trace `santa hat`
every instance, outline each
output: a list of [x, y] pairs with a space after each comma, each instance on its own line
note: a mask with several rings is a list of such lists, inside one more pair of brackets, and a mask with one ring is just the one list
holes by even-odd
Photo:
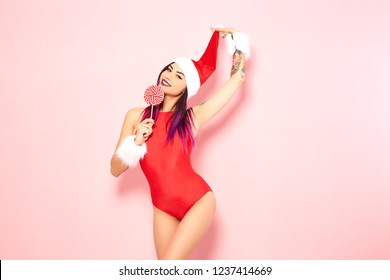
[[197, 61], [184, 57], [177, 58], [171, 61], [178, 64], [184, 74], [187, 84], [188, 98], [195, 96], [200, 87], [210, 76], [216, 68], [217, 54], [219, 42], [219, 31], [214, 31], [213, 34], [205, 51], [201, 58]]

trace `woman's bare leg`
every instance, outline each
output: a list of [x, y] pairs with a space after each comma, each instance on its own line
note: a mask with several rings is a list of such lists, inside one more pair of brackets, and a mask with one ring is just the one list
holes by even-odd
[[215, 212], [216, 204], [213, 192], [208, 192], [197, 202], [194, 205], [180, 222], [173, 234], [169, 243], [162, 254], [159, 254], [159, 259], [187, 259], [195, 247], [210, 227]]
[[179, 224], [179, 220], [160, 210], [154, 207], [154, 215], [153, 226], [154, 240], [157, 256], [159, 260], [166, 250], [171, 239]]

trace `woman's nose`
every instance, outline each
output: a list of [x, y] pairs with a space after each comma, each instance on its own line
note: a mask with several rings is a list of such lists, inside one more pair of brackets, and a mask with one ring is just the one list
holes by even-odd
[[167, 79], [171, 80], [172, 78], [173, 72], [169, 72], [166, 77], [167, 77]]

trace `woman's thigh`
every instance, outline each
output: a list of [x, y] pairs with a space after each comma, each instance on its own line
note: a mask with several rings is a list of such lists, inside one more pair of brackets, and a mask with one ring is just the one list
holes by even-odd
[[164, 212], [155, 207], [154, 208], [154, 215], [153, 226], [154, 242], [156, 250], [157, 256], [160, 259], [163, 254], [166, 250], [171, 239], [179, 224], [179, 220]]
[[194, 205], [187, 213], [181, 221], [174, 233], [165, 252], [162, 256], [163, 259], [186, 259], [205, 234], [210, 227], [215, 212], [216, 204], [215, 198], [213, 192], [208, 192], [197, 202]]

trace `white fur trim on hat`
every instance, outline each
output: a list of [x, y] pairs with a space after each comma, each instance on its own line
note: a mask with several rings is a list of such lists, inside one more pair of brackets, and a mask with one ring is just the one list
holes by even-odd
[[198, 91], [200, 87], [200, 81], [198, 72], [192, 60], [186, 57], [181, 57], [173, 60], [172, 62], [174, 62], [178, 64], [184, 74], [186, 81], [188, 94], [188, 98], [195, 96]]
[[139, 160], [143, 158], [147, 151], [146, 143], [144, 143], [140, 146], [136, 145], [134, 141], [136, 136], [135, 135], [131, 135], [131, 136], [126, 137], [122, 142], [116, 151], [116, 155], [126, 166], [130, 167], [134, 167], [138, 164]]

